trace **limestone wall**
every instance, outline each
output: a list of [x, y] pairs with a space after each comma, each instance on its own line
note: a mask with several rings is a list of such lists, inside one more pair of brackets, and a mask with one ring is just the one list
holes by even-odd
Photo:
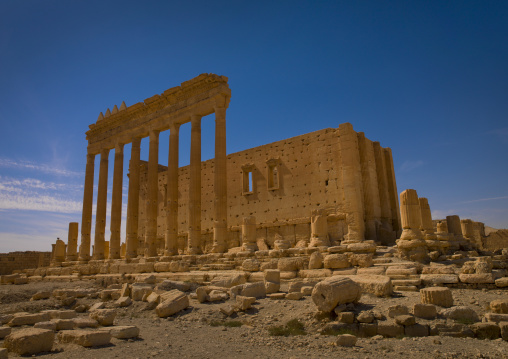
[[46, 252], [27, 251], [21, 252], [0, 253], [0, 275], [11, 274], [15, 270], [32, 269], [30, 268], [46, 267], [50, 265], [51, 252]]
[[[228, 248], [239, 244], [240, 238], [240, 227], [244, 216], [256, 216], [258, 241], [263, 241], [271, 248], [276, 238], [288, 239], [293, 245], [301, 239], [309, 240], [311, 210], [323, 208], [329, 215], [329, 236], [333, 243], [338, 243], [348, 231], [347, 218], [350, 205], [345, 201], [339, 133], [338, 129], [329, 128], [231, 154], [227, 158], [228, 188]], [[390, 150], [378, 146], [382, 154], [382, 161], [377, 163], [372, 149], [368, 155], [359, 156], [363, 172], [356, 186], [364, 198], [370, 201], [368, 205], [362, 205], [369, 223], [368, 239], [379, 240], [378, 235], [395, 239], [395, 233], [400, 227], [398, 202], [391, 200], [391, 196], [397, 193]], [[214, 159], [202, 162], [202, 226], [204, 247], [211, 242], [214, 217]], [[189, 166], [179, 168], [179, 216], [180, 248], [184, 247], [188, 224]], [[166, 168], [159, 165], [159, 194], [158, 237], [159, 247], [163, 248], [165, 225], [166, 179]], [[146, 162], [141, 167], [140, 190], [139, 236], [141, 245], [144, 235], [146, 204]], [[379, 197], [387, 202], [372, 202], [370, 196], [363, 196], [364, 186], [372, 191], [385, 191]], [[361, 133], [356, 133], [362, 141], [356, 149], [359, 153], [365, 144], [372, 147], [373, 143]], [[252, 172], [252, 187], [244, 183], [247, 172]], [[382, 188], [379, 184], [378, 174], [385, 176]], [[381, 211], [382, 205], [388, 209]]]
[[482, 243], [484, 249], [493, 251], [504, 248], [508, 248], [508, 229], [502, 229], [492, 232], [490, 232], [488, 236], [482, 238]]

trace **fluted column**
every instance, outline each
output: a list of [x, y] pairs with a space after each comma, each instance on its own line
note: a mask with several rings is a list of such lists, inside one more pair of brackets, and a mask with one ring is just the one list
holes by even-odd
[[101, 153], [98, 188], [96, 216], [95, 231], [94, 250], [93, 259], [100, 260], [104, 259], [104, 251], [105, 233], [106, 221], [107, 199], [108, 164], [109, 149], [102, 149]]
[[339, 143], [341, 154], [341, 165], [343, 181], [345, 206], [348, 213], [347, 220], [348, 232], [343, 243], [351, 243], [360, 242], [365, 239], [365, 233], [363, 199], [363, 186], [357, 135], [350, 123], [344, 123], [339, 125]]
[[398, 235], [401, 231], [401, 223], [399, 203], [398, 194], [394, 170], [393, 158], [392, 153], [390, 148], [384, 148], [383, 150], [385, 158], [386, 169], [387, 173], [387, 180], [389, 196], [392, 215], [392, 223], [393, 229]]
[[430, 207], [427, 198], [420, 197], [419, 200], [421, 216], [421, 229], [426, 239], [435, 240], [436, 238], [435, 232], [433, 227], [432, 218]]
[[120, 259], [120, 242], [121, 240], [120, 235], [121, 227], [122, 205], [123, 168], [124, 156], [124, 144], [118, 143], [115, 148], [115, 155], [113, 179], [111, 215], [111, 222], [110, 229], [111, 233], [109, 247], [109, 259]]
[[201, 253], [200, 243], [201, 227], [201, 116], [197, 115], [193, 115], [191, 118], [191, 144], [190, 167], [189, 203], [189, 223], [188, 246], [188, 254], [197, 254]]
[[215, 253], [222, 253], [225, 249], [225, 243], [227, 235], [227, 182], [226, 149], [226, 107], [215, 107], [215, 164], [214, 182], [215, 200], [215, 213], [213, 251]]
[[156, 244], [157, 232], [157, 220], [158, 198], [158, 162], [159, 140], [159, 131], [151, 130], [149, 136], [150, 141], [149, 144], [149, 155], [147, 179], [147, 189], [146, 212], [145, 246], [145, 257], [155, 257], [157, 254]]
[[138, 224], [139, 202], [139, 189], [140, 167], [140, 148], [141, 138], [136, 138], [132, 140], [131, 157], [129, 167], [129, 177], [128, 200], [127, 212], [126, 235], [126, 259], [137, 258], [138, 241]]
[[77, 249], [78, 231], [79, 223], [77, 222], [70, 222], [69, 224], [68, 237], [68, 243], [66, 249], [66, 261], [75, 261], [77, 258]]
[[90, 237], [92, 221], [93, 199], [94, 168], [95, 154], [87, 154], [87, 159], [85, 177], [83, 201], [81, 232], [81, 241], [79, 251], [79, 260], [84, 261], [88, 261], [90, 258]]
[[170, 127], [169, 149], [168, 160], [167, 185], [167, 210], [166, 225], [165, 248], [165, 255], [169, 256], [177, 254], [178, 224], [178, 182], [179, 160], [179, 132], [180, 124], [173, 123]]
[[400, 208], [402, 225], [403, 231], [400, 239], [406, 240], [419, 239], [423, 239], [423, 234], [421, 231], [421, 215], [419, 199], [416, 190], [412, 189], [407, 189], [400, 194]]

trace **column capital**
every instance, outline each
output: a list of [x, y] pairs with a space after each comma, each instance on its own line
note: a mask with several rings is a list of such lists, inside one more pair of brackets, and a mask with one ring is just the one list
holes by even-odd
[[160, 131], [158, 130], [150, 129], [149, 131], [149, 135], [150, 141], [158, 141]]
[[214, 108], [227, 108], [229, 103], [229, 98], [227, 95], [221, 94], [222, 95], [218, 95], [214, 98], [215, 104]]
[[126, 144], [118, 142], [115, 145], [115, 153], [118, 153], [123, 152], [124, 146]]
[[87, 159], [87, 164], [89, 163], [93, 163], [95, 159], [96, 154], [91, 153], [87, 153], [86, 157]]
[[174, 122], [172, 122], [169, 126], [170, 132], [172, 132], [176, 131], [178, 134], [178, 132], [180, 128], [181, 124]]
[[107, 158], [108, 154], [109, 156], [110, 149], [108, 148], [103, 148], [100, 150], [101, 160], [104, 158], [108, 159]]
[[202, 117], [201, 115], [191, 115], [191, 122], [192, 126], [199, 125], [200, 125]]
[[132, 146], [140, 146], [141, 142], [141, 137], [135, 137], [131, 139]]

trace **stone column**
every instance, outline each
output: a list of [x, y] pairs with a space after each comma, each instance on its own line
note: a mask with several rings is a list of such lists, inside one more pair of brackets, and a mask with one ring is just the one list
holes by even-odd
[[65, 260], [66, 251], [66, 247], [64, 242], [60, 239], [58, 237], [54, 248], [53, 259], [54, 264], [59, 265]]
[[460, 221], [460, 217], [457, 215], [453, 215], [451, 216], [447, 216], [446, 219], [449, 236], [450, 244], [450, 249], [455, 251], [461, 249], [465, 244], [464, 238], [462, 232]]
[[256, 236], [256, 220], [254, 216], [243, 217], [242, 230], [242, 251], [248, 251], [253, 252], [258, 249], [257, 245]]
[[366, 138], [363, 132], [358, 132], [358, 141], [361, 165], [361, 170], [363, 186], [365, 223], [366, 223], [365, 234], [365, 239], [378, 241], [377, 234], [377, 229], [381, 216], [381, 208], [379, 196], [377, 175], [376, 170], [376, 165], [373, 146], [371, 141]]
[[378, 230], [378, 238], [383, 245], [393, 245], [395, 241], [396, 237], [392, 224], [392, 214], [390, 205], [385, 161], [384, 152], [379, 142], [373, 142], [373, 147], [376, 166], [376, 171], [378, 183], [378, 189], [380, 202], [381, 216], [381, 226]]
[[188, 254], [200, 254], [201, 252], [200, 244], [201, 228], [201, 116], [197, 115], [193, 115], [191, 118], [191, 143], [190, 166], [189, 202], [189, 222], [188, 245]]
[[360, 242], [364, 240], [364, 218], [362, 182], [362, 177], [360, 164], [360, 160], [357, 135], [350, 123], [339, 124], [339, 143], [341, 154], [341, 167], [343, 180], [345, 208], [348, 213], [347, 220], [348, 232], [344, 237], [343, 244]]
[[90, 237], [92, 221], [93, 199], [94, 170], [95, 154], [87, 154], [87, 158], [84, 187], [83, 206], [82, 215], [81, 240], [79, 252], [79, 261], [88, 261], [90, 258]]
[[227, 169], [226, 162], [226, 107], [215, 107], [215, 152], [214, 171], [215, 211], [214, 233], [212, 253], [222, 253], [225, 249], [225, 243], [227, 236]]
[[328, 232], [327, 214], [325, 210], [321, 209], [316, 210], [312, 210], [311, 215], [311, 240], [309, 246], [310, 247], [330, 246], [330, 242]]
[[472, 243], [475, 243], [474, 232], [473, 221], [470, 219], [463, 219], [459, 222], [461, 223], [461, 227], [462, 233], [466, 240], [467, 240]]
[[165, 256], [171, 256], [177, 254], [178, 226], [178, 183], [179, 161], [179, 132], [180, 124], [173, 123], [170, 127], [169, 152], [168, 157], [167, 186], [167, 210], [166, 225], [165, 248]]
[[145, 246], [145, 257], [148, 258], [157, 256], [156, 242], [157, 236], [158, 188], [158, 162], [159, 140], [159, 131], [152, 130], [150, 133], [148, 170], [147, 171], [147, 189], [146, 212]]
[[404, 190], [400, 195], [400, 206], [402, 227], [403, 229], [400, 239], [397, 241], [397, 245], [399, 252], [403, 258], [422, 262], [428, 259], [423, 233], [420, 229], [421, 227], [421, 217], [420, 204], [416, 190], [412, 189]]
[[421, 226], [420, 228], [423, 234], [428, 250], [433, 252], [435, 251], [443, 253], [443, 249], [441, 241], [437, 240], [437, 236], [435, 233], [432, 221], [432, 217], [430, 207], [428, 203], [428, 199], [421, 197], [419, 200], [421, 216]]
[[115, 155], [113, 179], [111, 215], [111, 222], [110, 229], [111, 233], [109, 247], [109, 255], [108, 259], [120, 259], [121, 224], [122, 210], [122, 192], [123, 180], [124, 144], [118, 143], [115, 148]]
[[136, 138], [132, 140], [131, 157], [129, 167], [129, 177], [128, 200], [127, 210], [126, 237], [126, 253], [125, 255], [126, 259], [137, 258], [138, 238], [138, 224], [139, 202], [139, 189], [140, 167], [140, 148], [141, 138]]
[[392, 227], [398, 236], [401, 231], [401, 220], [399, 206], [398, 194], [396, 183], [394, 170], [393, 159], [392, 153], [390, 148], [383, 148], [385, 160], [387, 175], [387, 181], [389, 196], [390, 203], [392, 216]]
[[66, 261], [73, 261], [77, 260], [77, 249], [78, 233], [78, 229], [79, 225], [78, 222], [70, 222], [69, 224], [68, 237], [68, 242], [66, 250], [67, 250], [66, 257]]
[[108, 163], [109, 149], [102, 149], [101, 153], [98, 188], [96, 216], [94, 250], [93, 255], [93, 259], [98, 260], [104, 260], [104, 248], [106, 220], [107, 200]]

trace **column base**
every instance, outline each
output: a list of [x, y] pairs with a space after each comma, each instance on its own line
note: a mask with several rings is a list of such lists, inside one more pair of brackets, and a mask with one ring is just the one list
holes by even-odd
[[202, 248], [196, 247], [188, 247], [186, 255], [198, 255], [203, 253], [201, 249]]

